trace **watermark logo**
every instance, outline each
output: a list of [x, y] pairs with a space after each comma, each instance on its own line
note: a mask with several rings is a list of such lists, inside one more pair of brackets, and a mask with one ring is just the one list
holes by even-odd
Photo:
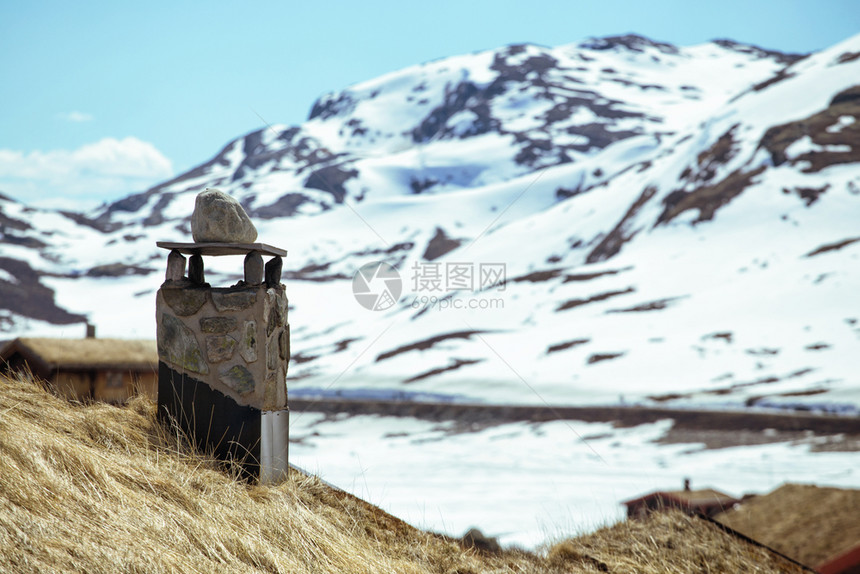
[[[426, 308], [449, 309], [504, 309], [504, 300], [497, 298], [492, 300], [486, 296], [490, 291], [500, 292], [506, 290], [506, 267], [504, 263], [430, 262], [416, 262], [411, 267], [411, 285], [414, 298], [410, 306], [414, 309]], [[394, 306], [400, 299], [403, 289], [403, 282], [396, 268], [384, 262], [376, 261], [364, 265], [354, 274], [352, 286], [354, 297], [364, 308], [374, 311], [384, 311]]]
[[384, 262], [371, 262], [358, 269], [353, 278], [352, 288], [354, 296], [358, 303], [370, 311], [384, 311], [395, 305], [401, 296], [402, 290], [402, 282], [399, 274], [394, 267]]

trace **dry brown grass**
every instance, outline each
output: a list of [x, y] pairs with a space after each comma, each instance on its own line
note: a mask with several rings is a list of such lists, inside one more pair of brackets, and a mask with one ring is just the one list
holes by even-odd
[[530, 573], [591, 572], [597, 567], [590, 557], [609, 566], [609, 572], [779, 572], [772, 556], [754, 549], [710, 525], [681, 516], [658, 517], [650, 524], [622, 524], [551, 548], [545, 557], [513, 550], [490, 554], [464, 549], [454, 540], [418, 530], [355, 497], [295, 472], [279, 486], [257, 486], [235, 480], [212, 460], [190, 449], [182, 437], [157, 424], [152, 402], [138, 397], [122, 408], [99, 404], [73, 404], [52, 395], [43, 387], [27, 379], [0, 377], [0, 571], [18, 573], [42, 572], [139, 573], [184, 572], [342, 572], [453, 573], [504, 572]]
[[547, 560], [553, 564], [564, 563], [579, 566], [578, 572], [609, 572], [619, 574], [650, 573], [682, 574], [705, 573], [742, 573], [746, 572], [784, 574], [807, 572], [804, 568], [780, 557], [765, 548], [745, 542], [725, 533], [713, 524], [695, 516], [676, 511], [654, 513], [645, 521], [627, 521], [585, 536], [563, 542], [551, 548]]
[[11, 572], [430, 572], [532, 571], [539, 558], [526, 553], [510, 553], [485, 560], [473, 551], [466, 551], [454, 542], [418, 530], [368, 504], [297, 472], [277, 487], [251, 485], [235, 480], [212, 460], [192, 451], [185, 440], [156, 423], [153, 404], [144, 398], [133, 399], [124, 409], [97, 403], [85, 405], [68, 403], [27, 380], [0, 378], [0, 571]]
[[834, 556], [851, 549], [860, 541], [860, 490], [819, 487], [812, 485], [787, 484], [766, 495], [752, 498], [734, 509], [718, 515], [717, 520], [806, 564], [815, 566]]

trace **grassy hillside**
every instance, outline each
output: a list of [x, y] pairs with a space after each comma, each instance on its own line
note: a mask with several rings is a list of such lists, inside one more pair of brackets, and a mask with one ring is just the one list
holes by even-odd
[[646, 523], [621, 524], [578, 539], [563, 542], [538, 555], [521, 551], [485, 552], [463, 548], [457, 541], [419, 530], [354, 497], [298, 473], [277, 487], [251, 485], [235, 480], [211, 460], [191, 450], [181, 437], [156, 423], [153, 403], [137, 398], [122, 409], [102, 404], [74, 405], [56, 397], [32, 381], [0, 376], [0, 572], [89, 572], [93, 573], [206, 572], [386, 572], [410, 573], [545, 572], [792, 572], [791, 567], [766, 551], [727, 535], [711, 524], [678, 514], [658, 516]]
[[860, 489], [844, 489], [795, 484], [785, 484], [769, 494], [751, 498], [736, 508], [717, 515], [717, 520], [805, 564], [817, 565], [856, 546], [860, 540]]

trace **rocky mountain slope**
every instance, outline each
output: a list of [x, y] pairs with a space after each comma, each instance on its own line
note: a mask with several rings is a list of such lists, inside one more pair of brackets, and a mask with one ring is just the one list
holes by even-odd
[[[155, 247], [155, 240], [190, 241], [189, 219], [197, 192], [215, 186], [237, 197], [256, 221], [262, 241], [290, 250], [285, 265], [293, 330], [292, 393], [433, 393], [481, 400], [559, 403], [653, 401], [857, 410], [856, 354], [860, 329], [856, 295], [860, 241], [860, 35], [805, 58], [723, 40], [681, 48], [633, 35], [595, 39], [556, 48], [519, 45], [417, 65], [319, 98], [302, 126], [271, 125], [232, 141], [207, 163], [164, 183], [86, 214], [35, 210], [0, 197], [0, 325], [5, 337], [38, 331], [78, 336], [76, 322], [88, 317], [107, 336], [154, 336], [154, 293], [162, 279], [166, 253]], [[209, 282], [231, 284], [241, 273], [241, 262], [219, 257], [206, 265]], [[354, 284], [356, 269], [378, 260], [394, 266], [400, 279], [369, 276]], [[380, 295], [374, 312], [358, 303], [352, 289]]]

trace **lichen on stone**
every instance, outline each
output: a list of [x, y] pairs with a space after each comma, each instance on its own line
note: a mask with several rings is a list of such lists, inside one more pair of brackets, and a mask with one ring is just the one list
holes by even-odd
[[235, 339], [226, 335], [211, 335], [206, 337], [206, 341], [207, 357], [210, 363], [218, 363], [230, 360], [233, 356], [237, 343]]
[[258, 358], [257, 349], [257, 328], [256, 321], [245, 321], [243, 331], [239, 348], [239, 352], [243, 359], [248, 363], [252, 363], [256, 362]]
[[252, 373], [245, 367], [241, 365], [234, 365], [219, 372], [219, 377], [221, 382], [241, 395], [247, 394], [251, 392], [255, 389], [255, 381]]
[[189, 316], [194, 314], [200, 310], [207, 300], [208, 290], [199, 288], [163, 288], [161, 292], [165, 302], [177, 316]]
[[286, 329], [282, 330], [278, 337], [278, 349], [280, 360], [288, 361], [290, 357], [290, 334], [289, 325], [286, 325]]
[[226, 334], [238, 328], [238, 322], [234, 317], [214, 316], [210, 316], [208, 317], [200, 317], [199, 322], [200, 328], [203, 333], [218, 334]]
[[182, 321], [168, 313], [162, 313], [161, 320], [158, 326], [158, 351], [160, 359], [182, 369], [202, 374], [209, 374], [209, 369], [196, 338], [194, 334]]
[[257, 289], [238, 289], [236, 290], [212, 290], [212, 297], [213, 303], [219, 312], [232, 311], [239, 311], [247, 309], [256, 304], [257, 298]]

